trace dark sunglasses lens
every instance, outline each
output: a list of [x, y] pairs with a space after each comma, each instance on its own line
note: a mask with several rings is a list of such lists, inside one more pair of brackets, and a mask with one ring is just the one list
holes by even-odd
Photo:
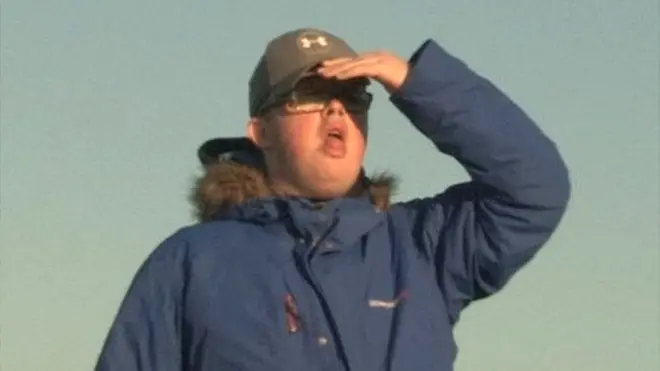
[[347, 111], [354, 112], [358, 112], [368, 110], [372, 101], [372, 97], [370, 93], [364, 92], [343, 92], [339, 94], [333, 94], [317, 92], [297, 92], [293, 98], [296, 105], [316, 105], [325, 104], [334, 99], [340, 100], [345, 107]]
[[348, 94], [337, 97], [344, 105], [349, 112], [360, 112], [365, 111], [369, 109], [372, 101], [372, 95], [366, 92], [361, 92], [359, 93]]

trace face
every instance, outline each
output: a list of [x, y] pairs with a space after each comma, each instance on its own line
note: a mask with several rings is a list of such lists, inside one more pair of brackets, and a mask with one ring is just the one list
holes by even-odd
[[359, 177], [365, 152], [368, 129], [367, 124], [367, 111], [371, 102], [371, 95], [366, 92], [364, 81], [342, 82], [313, 77], [301, 81], [293, 92], [276, 103], [260, 117], [251, 120], [248, 129], [248, 134], [259, 147], [264, 151], [270, 179], [278, 190], [286, 194], [325, 199], [340, 197], [350, 192]]

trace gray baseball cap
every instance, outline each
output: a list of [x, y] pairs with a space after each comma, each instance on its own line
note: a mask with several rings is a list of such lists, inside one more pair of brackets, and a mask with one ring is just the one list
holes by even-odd
[[277, 99], [290, 92], [301, 79], [314, 73], [313, 69], [325, 60], [346, 57], [351, 58], [357, 56], [356, 52], [342, 39], [326, 31], [313, 28], [302, 28], [287, 32], [271, 40], [267, 45], [264, 52], [254, 70], [249, 82], [249, 110], [252, 117], [257, 116], [261, 110], [271, 104]]

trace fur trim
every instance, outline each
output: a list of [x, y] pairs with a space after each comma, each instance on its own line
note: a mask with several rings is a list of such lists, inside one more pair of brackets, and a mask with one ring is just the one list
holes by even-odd
[[[195, 180], [194, 185], [189, 196], [189, 200], [194, 208], [195, 218], [201, 222], [209, 221], [218, 215], [228, 211], [233, 207], [252, 199], [272, 196], [273, 192], [269, 187], [263, 172], [258, 169], [229, 161], [221, 161], [206, 168], [204, 174]], [[375, 207], [381, 210], [387, 210], [391, 204], [391, 198], [398, 184], [396, 177], [387, 173], [381, 173], [370, 178], [366, 176], [363, 181], [364, 187]]]

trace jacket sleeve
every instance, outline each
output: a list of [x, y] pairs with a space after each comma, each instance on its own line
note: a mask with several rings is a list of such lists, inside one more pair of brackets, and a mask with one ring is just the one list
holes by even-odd
[[183, 264], [186, 249], [185, 242], [180, 234], [175, 234], [154, 250], [142, 265], [134, 277], [124, 297], [106, 338], [96, 365], [95, 371], [181, 371], [181, 366], [181, 294], [184, 283]]
[[470, 175], [470, 181], [452, 186], [434, 197], [412, 200], [402, 204], [418, 244], [434, 261], [438, 284], [447, 302], [452, 322], [457, 321], [460, 311], [471, 302], [491, 295], [502, 288], [537, 252], [555, 230], [565, 212], [570, 194], [570, 184], [568, 171], [555, 145], [519, 107], [494, 85], [447, 52], [432, 40], [427, 40], [411, 57], [409, 74], [401, 89], [390, 97], [395, 106], [432, 142], [439, 151], [456, 159]]

